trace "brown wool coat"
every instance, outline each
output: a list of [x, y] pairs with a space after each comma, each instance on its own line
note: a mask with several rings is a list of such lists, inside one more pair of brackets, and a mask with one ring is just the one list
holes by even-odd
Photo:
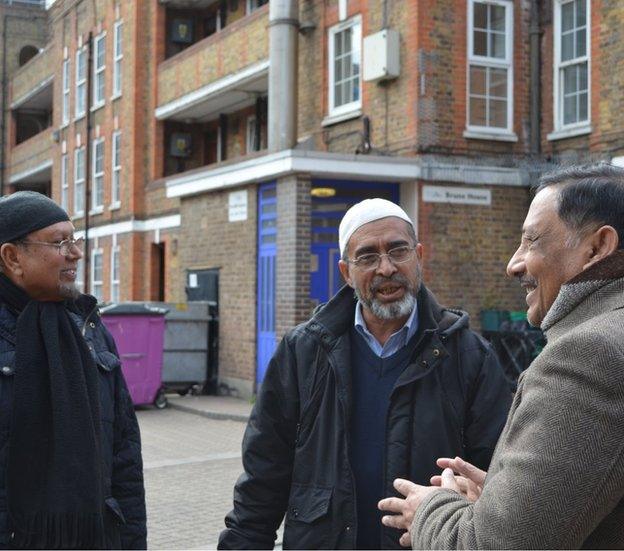
[[624, 252], [619, 252], [580, 274], [564, 286], [542, 325], [549, 343], [521, 378], [507, 422], [496, 448], [481, 497], [473, 504], [448, 489], [433, 493], [417, 510], [412, 527], [412, 545], [414, 549], [624, 548]]

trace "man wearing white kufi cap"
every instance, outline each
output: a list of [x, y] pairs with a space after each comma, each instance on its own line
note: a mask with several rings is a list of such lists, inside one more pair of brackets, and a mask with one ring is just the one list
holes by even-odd
[[400, 531], [381, 525], [377, 503], [382, 497], [393, 494], [392, 480], [404, 477], [424, 485], [437, 473], [436, 458], [462, 456], [485, 469], [488, 465], [510, 404], [510, 390], [490, 345], [469, 329], [467, 314], [442, 307], [422, 283], [422, 249], [409, 216], [397, 205], [382, 198], [364, 200], [347, 211], [339, 227], [340, 270], [347, 284], [310, 319], [285, 335], [269, 366], [248, 425], [243, 444], [244, 471], [235, 488], [234, 509], [227, 515], [219, 543], [220, 549], [273, 548], [277, 529], [285, 514], [283, 549], [384, 549], [399, 548]]

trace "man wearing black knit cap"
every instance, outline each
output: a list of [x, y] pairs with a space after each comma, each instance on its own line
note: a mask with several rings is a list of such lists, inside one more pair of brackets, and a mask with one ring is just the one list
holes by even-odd
[[66, 212], [48, 198], [35, 192], [19, 192], [0, 198], [0, 548], [65, 549], [146, 549], [146, 516], [139, 429], [113, 339], [100, 321], [94, 297], [81, 294], [75, 286], [77, 263], [82, 257], [82, 240], [73, 238], [74, 228]]

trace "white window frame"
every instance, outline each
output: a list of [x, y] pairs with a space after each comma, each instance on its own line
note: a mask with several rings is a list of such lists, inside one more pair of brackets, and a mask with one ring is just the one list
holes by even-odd
[[[103, 289], [104, 269], [104, 265], [103, 250], [100, 248], [94, 248], [91, 252], [90, 289], [90, 293], [98, 299], [98, 302], [101, 302], [103, 298]], [[96, 257], [101, 257], [101, 269], [102, 273], [100, 275], [101, 279], [96, 279], [95, 267], [96, 261]], [[99, 289], [99, 294], [96, 290], [96, 285]]]
[[61, 207], [66, 211], [68, 211], [69, 200], [68, 163], [68, 155], [64, 153], [61, 157]]
[[[75, 87], [75, 119], [81, 118], [86, 115], [87, 93], [87, 73], [88, 69], [87, 50], [86, 46], [85, 46], [76, 51], [76, 63], [75, 74], [76, 78]], [[81, 59], [84, 59], [84, 73], [82, 79], [80, 76]], [[82, 103], [83, 108], [80, 110], [80, 97], [84, 98]]]
[[[591, 0], [586, 0], [586, 55], [561, 63], [561, 14], [563, 5], [574, 0], [553, 0], [554, 19], [553, 24], [554, 56], [553, 71], [553, 121], [554, 131], [546, 137], [550, 140], [584, 134], [591, 132]], [[561, 79], [563, 78], [563, 69], [568, 66], [581, 64], [587, 62], [587, 81], [588, 85], [587, 102], [587, 120], [565, 125], [563, 121], [563, 112], [564, 104], [562, 96], [563, 90]]]
[[[120, 246], [115, 243], [111, 249], [111, 259], [110, 272], [111, 276], [110, 291], [110, 298], [111, 302], [119, 302], [120, 298]], [[117, 259], [117, 265], [114, 263]]]
[[116, 99], [122, 95], [123, 75], [122, 63], [123, 57], [123, 20], [119, 20], [114, 23], [113, 36], [113, 94], [112, 99]]
[[115, 131], [112, 135], [112, 153], [111, 157], [112, 161], [111, 192], [111, 201], [110, 210], [115, 209], [120, 207], [121, 187], [121, 176], [122, 172], [121, 157], [121, 131]]
[[[86, 151], [84, 146], [79, 148], [75, 149], [74, 154], [74, 217], [80, 217], [84, 215], [84, 188], [86, 181], [86, 172], [87, 168], [85, 164], [86, 158]], [[79, 165], [78, 158], [82, 153], [82, 165], [83, 169], [82, 174], [78, 174]], [[82, 202], [82, 208], [77, 210], [77, 206]]]
[[[78, 289], [81, 293], [84, 293], [84, 262], [83, 258], [78, 260], [76, 271], [76, 277], [75, 284]], [[89, 245], [85, 242], [85, 248]]]
[[[97, 109], [105, 104], [106, 88], [105, 76], [106, 64], [106, 32], [102, 32], [101, 34], [93, 38], [93, 70], [92, 93], [93, 103], [92, 110]], [[99, 52], [99, 48], [103, 48], [103, 64], [98, 66]], [[102, 92], [101, 96], [98, 95], [100, 81], [102, 81]]]
[[70, 58], [63, 59], [62, 72], [62, 125], [63, 127], [68, 125], [70, 121], [70, 91], [71, 87], [70, 80], [71, 82], [70, 73], [71, 69]]
[[[256, 120], [257, 120], [255, 115], [251, 115], [247, 117], [246, 126], [246, 153], [248, 154], [257, 151], [254, 148], [254, 144], [256, 132]], [[258, 144], [258, 151], [260, 148], [260, 144]]]
[[261, 7], [263, 7], [258, 5], [258, 1], [256, 0], [246, 0], [246, 14], [248, 15], [252, 13], [254, 11]]
[[[357, 15], [332, 27], [328, 31], [328, 49], [329, 77], [328, 82], [329, 86], [328, 91], [329, 116], [331, 117], [343, 115], [361, 109], [362, 103], [362, 19], [361, 15]], [[360, 68], [358, 77], [359, 95], [359, 99], [339, 106], [334, 105], [335, 100], [334, 95], [334, 39], [335, 35], [351, 27], [359, 27], [359, 46]]]
[[[92, 180], [91, 207], [90, 214], [97, 214], [103, 212], [104, 202], [104, 185], [105, 163], [105, 142], [104, 138], [100, 138], [93, 141], [92, 146], [92, 156], [91, 160], [92, 166]], [[101, 156], [102, 154], [101, 170], [98, 170], [98, 149], [101, 145]], [[97, 200], [101, 190], [101, 202]]]
[[[468, 50], [466, 71], [466, 131], [463, 137], [486, 137], [494, 139], [507, 137], [512, 140], [516, 139], [513, 130], [514, 97], [513, 93], [514, 69], [513, 62], [514, 30], [513, 3], [509, 0], [469, 0], [467, 19]], [[483, 126], [470, 124], [470, 66], [476, 66], [507, 70], [507, 128], [489, 126]], [[474, 55], [474, 3], [502, 6], [505, 10], [505, 58], [501, 59], [478, 55]]]

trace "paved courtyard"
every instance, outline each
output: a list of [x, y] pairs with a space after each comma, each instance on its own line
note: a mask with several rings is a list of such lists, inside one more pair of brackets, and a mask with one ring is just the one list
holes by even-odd
[[150, 549], [215, 549], [220, 530], [224, 527], [223, 518], [232, 505], [232, 488], [242, 469], [240, 447], [245, 423], [228, 420], [216, 420], [170, 408], [159, 410], [146, 408], [137, 411], [142, 434], [148, 520], [148, 545]]

